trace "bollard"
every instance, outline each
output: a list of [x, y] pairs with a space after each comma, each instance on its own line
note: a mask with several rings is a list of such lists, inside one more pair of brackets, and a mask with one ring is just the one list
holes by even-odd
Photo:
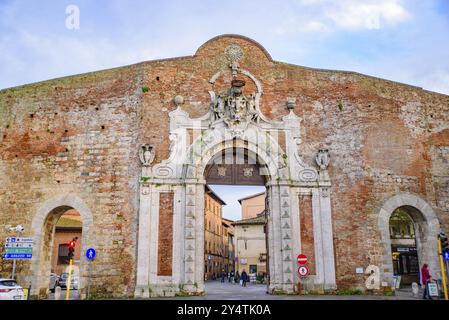
[[418, 297], [419, 291], [419, 287], [417, 283], [415, 282], [413, 282], [412, 285], [412, 293], [414, 297]]
[[54, 299], [56, 300], [60, 300], [61, 298], [62, 290], [60, 286], [56, 286], [58, 287], [55, 287]]

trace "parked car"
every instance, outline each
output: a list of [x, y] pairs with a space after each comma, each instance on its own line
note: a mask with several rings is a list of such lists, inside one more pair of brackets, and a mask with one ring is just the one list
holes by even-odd
[[[62, 288], [67, 288], [68, 273], [62, 273], [59, 280], [59, 286]], [[70, 288], [76, 290], [78, 290], [78, 279], [77, 275], [72, 273], [71, 280], [71, 284]]]
[[53, 273], [51, 273], [50, 276], [50, 281], [49, 288], [51, 292], [55, 292], [55, 288], [59, 285], [59, 276], [57, 274]]
[[4, 278], [0, 279], [0, 300], [24, 300], [24, 296], [23, 289], [22, 287], [18, 285], [16, 281], [11, 279], [2, 279]]

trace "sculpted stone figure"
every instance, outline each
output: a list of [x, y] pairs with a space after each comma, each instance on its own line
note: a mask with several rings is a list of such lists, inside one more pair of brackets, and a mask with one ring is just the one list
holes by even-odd
[[326, 149], [320, 149], [316, 157], [316, 162], [320, 169], [321, 170], [327, 170], [328, 167], [330, 162], [329, 151]]
[[146, 144], [142, 146], [139, 151], [139, 157], [141, 161], [141, 163], [145, 166], [150, 166], [153, 161], [154, 161], [155, 155], [155, 151], [154, 146], [149, 144]]

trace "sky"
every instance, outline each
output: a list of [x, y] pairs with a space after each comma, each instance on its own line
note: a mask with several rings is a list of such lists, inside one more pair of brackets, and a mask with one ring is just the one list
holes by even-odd
[[[156, 59], [192, 55], [206, 41], [220, 34], [240, 34], [255, 40], [265, 47], [274, 60], [315, 68], [352, 71], [422, 87], [428, 90], [449, 94], [449, 0], [258, 0], [166, 0], [162, 1], [140, 0], [39, 0], [0, 0], [0, 89], [61, 77], [122, 66]], [[264, 188], [212, 186], [213, 190], [229, 204], [224, 209], [224, 216], [231, 219], [240, 219], [240, 206], [236, 199], [263, 191]]]
[[241, 206], [238, 200], [245, 197], [266, 191], [266, 188], [263, 186], [237, 186], [215, 185], [208, 185], [226, 204], [222, 210], [222, 216], [225, 218], [230, 219], [234, 221], [242, 219], [241, 210]]
[[[304, 66], [327, 69], [356, 71], [361, 73], [418, 86], [428, 90], [449, 94], [449, 0], [283, 0], [229, 0], [225, 1], [209, 0], [196, 1], [174, 0], [155, 1], [143, 0], [39, 0], [0, 0], [0, 89], [64, 76], [117, 67], [155, 59], [193, 55], [199, 46], [217, 35], [230, 33], [239, 34], [252, 38], [264, 46], [275, 60]], [[79, 10], [79, 20], [74, 16], [73, 6]]]

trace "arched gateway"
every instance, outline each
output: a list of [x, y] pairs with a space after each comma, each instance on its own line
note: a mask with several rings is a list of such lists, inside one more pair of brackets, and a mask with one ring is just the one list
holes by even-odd
[[[316, 273], [312, 278], [314, 284], [324, 290], [336, 288], [330, 199], [327, 150], [320, 150], [316, 158], [321, 170], [306, 166], [299, 156], [297, 146], [300, 142], [300, 118], [295, 115], [292, 107], [288, 116], [277, 122], [266, 119], [258, 106], [263, 93], [261, 83], [248, 71], [241, 69], [238, 64], [238, 46], [231, 47], [226, 51], [231, 62], [229, 73], [221, 71], [212, 76], [210, 83], [214, 84], [218, 78], [227, 77], [232, 80], [231, 87], [218, 93], [210, 90], [211, 102], [210, 111], [202, 118], [192, 119], [182, 109], [183, 97], [175, 97], [176, 110], [170, 113], [170, 157], [159, 164], [151, 166], [154, 156], [154, 148], [150, 145], [143, 146], [139, 155], [143, 164], [140, 191], [139, 232], [138, 244], [136, 297], [171, 296], [180, 291], [200, 295], [204, 290], [204, 194], [206, 166], [218, 155], [230, 151], [243, 150], [264, 169], [268, 200], [268, 244], [270, 281], [269, 288], [271, 292], [278, 291], [292, 292], [298, 281], [296, 256], [301, 252], [299, 197], [305, 195], [311, 196], [312, 207], [315, 265]], [[244, 93], [246, 81], [252, 81], [257, 92]]]

